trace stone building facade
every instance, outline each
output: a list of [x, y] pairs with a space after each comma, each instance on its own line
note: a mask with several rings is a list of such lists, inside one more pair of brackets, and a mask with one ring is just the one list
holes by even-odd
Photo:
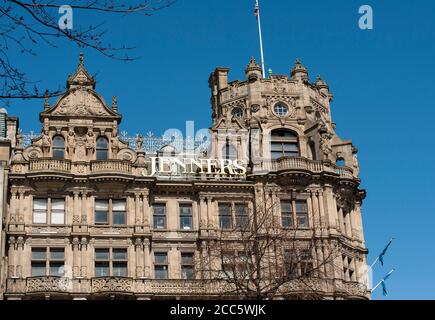
[[[319, 295], [329, 299], [367, 299], [370, 295], [363, 282], [367, 251], [364, 243], [361, 207], [366, 192], [359, 189], [357, 150], [349, 140], [342, 140], [336, 134], [330, 106], [332, 95], [325, 81], [319, 78], [313, 83], [309, 82], [307, 69], [298, 60], [291, 71], [291, 76], [271, 75], [263, 80], [260, 66], [252, 59], [246, 69], [246, 80], [228, 82], [228, 68], [217, 68], [210, 76], [212, 119], [208, 149], [198, 151], [199, 156], [217, 159], [237, 160], [245, 164], [246, 174], [209, 174], [199, 170], [177, 175], [163, 172], [150, 176], [152, 157], [163, 155], [186, 157], [186, 152], [172, 145], [163, 145], [157, 150], [149, 150], [144, 137], [140, 136], [134, 141], [123, 138], [120, 132], [121, 117], [115, 96], [110, 107], [95, 90], [96, 82], [85, 68], [82, 55], [78, 67], [68, 79], [66, 92], [51, 106], [47, 100], [39, 116], [42, 126], [41, 134], [26, 145], [15, 121], [10, 121], [7, 128], [13, 151], [8, 168], [10, 172], [8, 178], [5, 257], [6, 264], [4, 293], [5, 299], [89, 299], [112, 298], [150, 299], [165, 298], [219, 298], [216, 285], [205, 282], [196, 262], [206, 256], [208, 242], [213, 240], [218, 230], [232, 224], [236, 209], [243, 205], [251, 209], [262, 194], [268, 201], [280, 203], [274, 214], [280, 216], [284, 228], [294, 229], [297, 238], [310, 236], [315, 241], [312, 253], [318, 262], [332, 249], [341, 252], [330, 261], [334, 266], [324, 278], [315, 280]], [[170, 166], [169, 162], [156, 164], [161, 167]]]

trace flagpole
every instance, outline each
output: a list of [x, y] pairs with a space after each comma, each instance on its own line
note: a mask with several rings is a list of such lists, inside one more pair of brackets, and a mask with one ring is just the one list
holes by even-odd
[[395, 270], [396, 269], [392, 269], [377, 285], [371, 290], [371, 294], [372, 293], [384, 282], [385, 282], [385, 281]]
[[262, 37], [261, 22], [259, 5], [258, 0], [256, 0], [256, 4], [258, 8], [257, 19], [258, 23], [259, 37], [260, 45], [261, 57], [262, 73], [264, 79], [265, 77], [265, 66], [264, 59], [263, 44]]

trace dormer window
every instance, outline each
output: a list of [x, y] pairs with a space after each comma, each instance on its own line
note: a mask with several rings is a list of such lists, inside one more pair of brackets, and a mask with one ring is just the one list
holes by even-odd
[[108, 158], [108, 141], [105, 137], [101, 136], [97, 138], [96, 145], [96, 160], [107, 160]]
[[55, 136], [54, 135], [53, 142], [53, 148], [52, 146], [53, 154], [53, 158], [56, 159], [64, 159], [65, 155], [65, 141], [63, 137], [59, 135]]

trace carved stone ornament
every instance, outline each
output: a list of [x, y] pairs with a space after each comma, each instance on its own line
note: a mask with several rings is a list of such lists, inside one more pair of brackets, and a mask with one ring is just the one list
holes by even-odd
[[104, 106], [102, 102], [96, 95], [91, 92], [87, 90], [76, 90], [72, 91], [60, 101], [58, 105], [53, 112], [53, 114], [58, 115], [76, 115], [95, 116], [99, 116], [108, 115], [108, 113]]

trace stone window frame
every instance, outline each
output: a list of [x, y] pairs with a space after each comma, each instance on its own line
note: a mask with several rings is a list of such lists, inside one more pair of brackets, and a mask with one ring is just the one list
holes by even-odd
[[[32, 224], [37, 225], [51, 225], [62, 226], [66, 224], [66, 197], [61, 197], [51, 196], [45, 197], [35, 196], [33, 197], [32, 198]], [[63, 202], [63, 222], [61, 223], [53, 223], [53, 217], [52, 212], [53, 214], [53, 208], [52, 204], [53, 200], [62, 200]], [[45, 200], [46, 204], [45, 205], [45, 222], [35, 222], [35, 201], [38, 200]], [[39, 210], [41, 209], [36, 209]]]
[[[302, 246], [303, 247], [295, 247], [291, 248], [287, 247], [283, 247], [282, 251], [284, 262], [283, 264], [286, 269], [285, 272], [288, 273], [287, 266], [288, 262], [285, 261], [288, 252], [290, 255], [297, 256], [296, 261], [292, 262], [294, 268], [293, 272], [298, 272], [292, 275], [298, 277], [306, 275], [307, 276], [311, 276], [311, 274], [315, 269], [314, 260], [314, 256], [311, 248], [307, 248]], [[302, 257], [304, 253], [308, 253], [306, 258]], [[302, 272], [303, 268], [306, 271]]]
[[[283, 157], [301, 157], [301, 140], [299, 134], [294, 130], [285, 127], [283, 128], [275, 128], [270, 131], [270, 156], [271, 160], [277, 160]], [[295, 135], [293, 137], [280, 137], [273, 134], [277, 131], [287, 131]], [[297, 151], [287, 151], [285, 146], [291, 146], [297, 146]], [[280, 152], [282, 156], [275, 158], [273, 155], [274, 152]], [[273, 146], [275, 144], [280, 144], [280, 150], [274, 149]]]
[[[219, 229], [224, 230], [232, 230], [235, 228], [239, 228], [241, 227], [237, 225], [237, 213], [236, 206], [241, 205], [246, 206], [247, 210], [248, 224], [249, 222], [249, 214], [250, 206], [248, 201], [236, 200], [231, 200], [225, 199], [227, 200], [218, 200], [218, 206], [217, 204], [218, 210], [218, 221]], [[228, 228], [222, 228], [221, 225], [221, 217], [220, 206], [222, 205], [230, 205], [231, 209], [231, 220], [230, 227]]]
[[[129, 276], [129, 267], [128, 258], [129, 252], [128, 247], [115, 247], [99, 246], [94, 247], [94, 276], [97, 277], [120, 277], [120, 278]], [[108, 275], [97, 276], [96, 273], [97, 266], [96, 268], [97, 263], [107, 263], [109, 268]], [[118, 263], [125, 265], [125, 269], [126, 273], [125, 275], [114, 275], [114, 264]], [[97, 250], [103, 250], [108, 251], [109, 254], [108, 259], [97, 259]], [[116, 259], [114, 256], [114, 250], [121, 250], [125, 252], [125, 259]]]
[[[98, 226], [127, 226], [128, 222], [127, 198], [117, 198], [109, 197], [107, 198], [97, 198], [95, 199], [94, 208], [94, 224]], [[113, 223], [114, 219], [114, 214], [115, 210], [113, 210], [113, 202], [116, 201], [123, 201], [124, 203], [124, 217], [125, 223], [123, 224], [115, 224]], [[108, 217], [107, 223], [101, 223], [97, 222], [96, 216], [97, 210], [97, 202], [99, 202], [100, 201], [107, 201], [107, 219]], [[117, 210], [116, 212], [123, 212], [118, 210]]]
[[[32, 246], [30, 252], [31, 252], [30, 267], [31, 277], [51, 276], [55, 276], [59, 277], [64, 275], [65, 271], [64, 269], [62, 274], [59, 272], [61, 267], [65, 268], [66, 248], [63, 246], [41, 246], [35, 245], [37, 246]], [[45, 266], [45, 271], [44, 275], [33, 275], [33, 266], [38, 263]], [[44, 250], [44, 254], [45, 254], [44, 258], [37, 258], [32, 254], [38, 249]], [[52, 258], [52, 252], [56, 251], [62, 251], [63, 255], [62, 259], [56, 258]], [[61, 263], [58, 267], [58, 272], [54, 275], [51, 270], [53, 264], [58, 264]]]
[[[183, 231], [190, 231], [194, 230], [194, 209], [193, 202], [191, 201], [181, 201], [177, 202], [177, 212], [178, 230]], [[182, 228], [181, 219], [182, 218], [181, 211], [181, 207], [183, 206], [190, 206], [191, 212], [190, 216], [191, 222], [190, 228], [186, 229]], [[167, 217], [167, 213], [165, 209], [165, 211]]]
[[356, 261], [356, 257], [343, 253], [342, 255], [343, 271], [343, 278], [344, 280], [349, 282], [353, 281], [357, 281], [355, 266]]
[[[156, 201], [151, 204], [152, 223], [152, 226], [153, 230], [164, 231], [166, 231], [168, 228], [168, 222], [167, 201]], [[165, 214], [160, 216], [164, 216], [164, 222], [165, 220], [164, 227], [162, 228], [156, 228], [155, 226], [155, 222], [154, 205], [164, 205], [165, 210]]]
[[[195, 263], [195, 251], [187, 250], [181, 250], [180, 253], [180, 278], [186, 280], [194, 280], [196, 275], [195, 272], [196, 272]], [[190, 266], [192, 269], [192, 278], [188, 279], [183, 277], [183, 267], [186, 266]], [[192, 255], [192, 261], [189, 263], [183, 263], [183, 254], [187, 254]]]
[[[65, 138], [63, 135], [59, 134], [55, 134], [52, 139], [52, 155], [53, 159], [60, 160], [64, 160], [65, 158], [66, 153], [65, 142]], [[63, 146], [62, 147], [58, 146], [55, 145], [55, 140], [61, 137]], [[59, 151], [63, 152], [62, 157], [55, 157], [55, 151]]]
[[[280, 197], [279, 200], [280, 207], [279, 205], [280, 221], [281, 227], [285, 229], [299, 229], [306, 230], [311, 228], [310, 213], [309, 207], [308, 203], [309, 199], [308, 197], [304, 197]], [[291, 211], [292, 224], [289, 226], [283, 226], [283, 221], [282, 202], [291, 202], [292, 213]], [[298, 215], [305, 214], [307, 222], [305, 226], [299, 226], [298, 219]], [[298, 212], [297, 207], [297, 202], [301, 202], [305, 204], [306, 211], [302, 212]]]
[[[170, 279], [169, 266], [170, 266], [169, 259], [169, 250], [165, 249], [155, 249], [157, 250], [153, 250], [152, 261], [153, 259], [153, 278], [159, 280], [165, 280]], [[162, 269], [166, 271], [166, 278], [156, 278], [156, 267], [166, 267], [166, 269]], [[157, 262], [156, 264], [156, 255], [158, 255], [159, 254], [164, 254], [166, 255], [166, 259], [165, 263], [161, 263]]]

